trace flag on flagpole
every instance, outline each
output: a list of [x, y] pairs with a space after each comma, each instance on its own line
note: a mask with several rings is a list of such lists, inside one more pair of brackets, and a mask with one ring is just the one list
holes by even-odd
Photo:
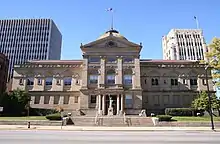
[[108, 8], [107, 11], [113, 11], [113, 9], [112, 8]]

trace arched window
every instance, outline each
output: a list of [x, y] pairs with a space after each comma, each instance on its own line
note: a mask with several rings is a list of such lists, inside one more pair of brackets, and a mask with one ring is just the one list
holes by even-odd
[[123, 84], [126, 85], [131, 85], [132, 83], [132, 70], [125, 70], [123, 77]]
[[89, 77], [89, 84], [97, 84], [98, 82], [98, 70], [92, 70], [91, 72], [90, 70]]
[[115, 84], [115, 71], [113, 70], [108, 70], [107, 73], [106, 80], [107, 84]]

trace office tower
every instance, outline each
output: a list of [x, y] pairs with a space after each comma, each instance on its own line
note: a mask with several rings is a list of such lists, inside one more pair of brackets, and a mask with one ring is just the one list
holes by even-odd
[[29, 60], [59, 60], [61, 55], [61, 50], [62, 36], [60, 32], [54, 22], [50, 19], [12, 19], [10, 20], [0, 20], [0, 52], [4, 54], [8, 57], [9, 61], [9, 80], [12, 76], [13, 66], [18, 64], [22, 64]]
[[0, 53], [0, 94], [4, 92], [6, 90], [7, 78], [8, 70], [8, 66], [9, 62], [7, 58], [4, 54]]
[[171, 29], [171, 31], [165, 37], [164, 35], [162, 39], [163, 55], [163, 59], [168, 60], [205, 60], [205, 58], [204, 54], [208, 49], [204, 38], [203, 33], [201, 29]]

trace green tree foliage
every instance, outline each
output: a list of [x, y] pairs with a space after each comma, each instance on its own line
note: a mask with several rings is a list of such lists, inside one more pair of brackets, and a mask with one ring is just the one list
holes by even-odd
[[[192, 103], [192, 107], [200, 110], [205, 110], [210, 113], [209, 109], [209, 105], [208, 94], [205, 92], [201, 92], [198, 96]], [[220, 108], [220, 101], [215, 94], [212, 94], [211, 97], [211, 103], [212, 109], [216, 109], [219, 110]]]
[[9, 116], [14, 116], [25, 115], [26, 113], [27, 107], [30, 100], [30, 97], [28, 93], [19, 89], [18, 89], [9, 93], [5, 93], [0, 96], [0, 106], [4, 107], [3, 113], [1, 114]]
[[[213, 67], [214, 72], [213, 74], [213, 78], [216, 79], [220, 79], [220, 71], [219, 73], [220, 69], [220, 38], [213, 38], [213, 40], [212, 41], [208, 47], [209, 47], [209, 51], [206, 53], [206, 57], [207, 57], [209, 61], [209, 65], [212, 67]], [[220, 82], [216, 81], [216, 85], [215, 83], [216, 86], [220, 86]], [[214, 58], [218, 60], [212, 61]]]

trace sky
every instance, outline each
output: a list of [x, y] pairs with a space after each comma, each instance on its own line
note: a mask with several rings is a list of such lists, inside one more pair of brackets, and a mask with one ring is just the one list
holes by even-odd
[[141, 54], [141, 58], [154, 59], [162, 59], [162, 46], [161, 42], [162, 36], [167, 34], [172, 28], [196, 28], [196, 23], [194, 19], [194, 15], [198, 18], [199, 24], [203, 31], [207, 43], [209, 43], [213, 37], [220, 37], [220, 0], [184, 0], [180, 1], [174, 0], [1, 0], [0, 7], [0, 19], [27, 18], [49, 18], [53, 19], [62, 34], [62, 46], [61, 59], [82, 59], [82, 54], [80, 48], [81, 43], [85, 44], [95, 40], [101, 35], [110, 29], [111, 21], [111, 14], [105, 10], [108, 8], [113, 8], [114, 12], [114, 28], [129, 40], [138, 44], [142, 41], [143, 47]]

